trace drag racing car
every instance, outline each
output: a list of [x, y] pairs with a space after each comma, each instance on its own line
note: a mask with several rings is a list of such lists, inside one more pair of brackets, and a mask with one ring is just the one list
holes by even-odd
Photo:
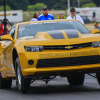
[[70, 85], [82, 85], [84, 82], [85, 74], [88, 73], [95, 73], [99, 84], [100, 84], [100, 37], [99, 30], [97, 29], [92, 29], [91, 32], [77, 20], [69, 20], [63, 19], [65, 20], [56, 20], [42, 21], [26, 22], [17, 24], [12, 27], [8, 35], [2, 35], [0, 38], [0, 88], [11, 88], [12, 83], [12, 79], [16, 79], [17, 80], [16, 85], [17, 85], [19, 90], [23, 93], [29, 92], [30, 84], [33, 82], [38, 79], [41, 79], [47, 83], [52, 79], [56, 77], [56, 76], [67, 77], [67, 79]]

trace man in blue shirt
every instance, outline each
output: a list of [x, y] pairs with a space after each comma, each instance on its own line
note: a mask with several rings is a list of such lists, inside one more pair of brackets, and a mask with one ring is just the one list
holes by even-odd
[[40, 21], [45, 20], [54, 20], [54, 19], [53, 15], [49, 14], [48, 13], [48, 8], [47, 7], [43, 7], [42, 12], [44, 13], [42, 14], [38, 17], [39, 22]]
[[95, 29], [99, 29], [100, 31], [100, 27], [97, 22], [94, 23]]

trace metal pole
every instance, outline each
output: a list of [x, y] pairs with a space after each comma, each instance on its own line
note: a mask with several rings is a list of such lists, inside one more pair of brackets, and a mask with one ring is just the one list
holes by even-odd
[[80, 0], [78, 0], [78, 8], [80, 8]]
[[68, 9], [70, 9], [70, 0], [68, 0]]
[[6, 19], [6, 4], [5, 0], [4, 1], [4, 19]]
[[74, 0], [73, 1], [73, 8], [74, 6]]
[[4, 26], [4, 34], [7, 34], [7, 26], [6, 28], [7, 24], [6, 13], [6, 1], [4, 0], [4, 18], [3, 22]]

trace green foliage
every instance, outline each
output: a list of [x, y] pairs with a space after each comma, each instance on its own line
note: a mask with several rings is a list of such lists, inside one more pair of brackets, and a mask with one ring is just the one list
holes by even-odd
[[35, 5], [35, 10], [40, 10], [44, 7], [46, 7], [48, 6], [42, 3], [38, 3], [36, 4]]
[[[6, 5], [10, 6], [12, 9], [16, 10], [20, 9], [18, 10], [27, 10], [27, 6], [29, 5], [29, 0], [5, 0], [6, 2]], [[1, 0], [0, 1], [0, 6], [4, 5], [4, 0]]]
[[60, 10], [61, 8], [64, 9], [62, 10], [67, 9], [67, 4], [66, 0], [59, 0], [59, 3], [58, 2], [58, 0], [56, 2], [58, 3], [54, 3], [52, 7], [52, 8]]
[[35, 8], [34, 5], [29, 5], [28, 8], [29, 11], [34, 11]]
[[[6, 0], [6, 4], [12, 8], [14, 10], [22, 10], [26, 11], [27, 9], [34, 10], [34, 9], [37, 10], [41, 10], [41, 9], [43, 6], [41, 5], [46, 4], [44, 6], [47, 5], [49, 10], [51, 10], [53, 8], [56, 10], [63, 10], [67, 9], [68, 4], [68, 0]], [[92, 2], [98, 6], [99, 8], [100, 4], [100, 0], [79, 0], [80, 2], [80, 7], [84, 7], [82, 6], [88, 3], [92, 3]], [[70, 0], [70, 6], [73, 7], [78, 7], [78, 0]], [[4, 0], [0, 0], [0, 8], [3, 4]], [[90, 5], [86, 5], [89, 7], [90, 7]], [[95, 6], [93, 5], [92, 5], [93, 7]], [[33, 5], [35, 6], [30, 6]]]
[[37, 10], [41, 10], [43, 7], [47, 7], [48, 6], [42, 3], [38, 3], [34, 5], [29, 5], [28, 8], [29, 11]]
[[92, 3], [88, 3], [82, 6], [83, 7], [97, 7], [95, 3], [94, 5], [93, 1]]
[[[6, 9], [8, 11], [12, 10], [11, 9], [7, 4]], [[4, 6], [0, 6], [0, 11], [4, 11]]]

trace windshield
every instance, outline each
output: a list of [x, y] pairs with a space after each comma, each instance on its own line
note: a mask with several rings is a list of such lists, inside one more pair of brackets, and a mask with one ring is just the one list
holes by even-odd
[[42, 32], [54, 30], [60, 30], [71, 29], [75, 29], [79, 31], [79, 32], [83, 34], [87, 34], [88, 33], [89, 34], [90, 33], [80, 22], [76, 21], [60, 21], [54, 22], [56, 21], [52, 22], [48, 22], [34, 23], [27, 24], [21, 25], [19, 25], [17, 38], [30, 36], [34, 36], [38, 33], [36, 32]]

